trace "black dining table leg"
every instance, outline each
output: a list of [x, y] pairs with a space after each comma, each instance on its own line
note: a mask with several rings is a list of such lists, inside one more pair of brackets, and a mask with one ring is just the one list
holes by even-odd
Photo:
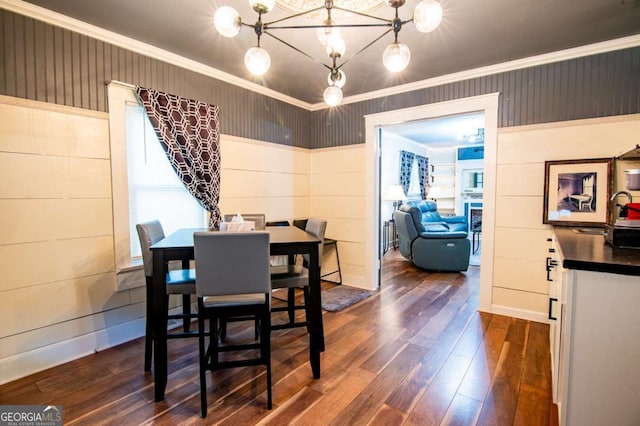
[[310, 362], [314, 379], [320, 378], [321, 369], [320, 364], [320, 353], [325, 350], [324, 339], [323, 320], [322, 322], [320, 265], [318, 259], [318, 246], [314, 245], [310, 252], [309, 273], [310, 311], [311, 316], [310, 327]]
[[153, 263], [154, 267], [153, 274], [153, 301], [152, 305], [153, 313], [153, 339], [154, 355], [153, 359], [154, 371], [154, 380], [155, 402], [163, 401], [166, 387], [168, 371], [167, 348], [167, 312], [166, 283], [165, 260], [163, 250], [153, 250]]

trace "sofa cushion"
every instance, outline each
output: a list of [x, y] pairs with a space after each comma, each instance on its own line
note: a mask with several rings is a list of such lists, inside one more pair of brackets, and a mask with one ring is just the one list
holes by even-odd
[[462, 232], [467, 233], [467, 226], [466, 222], [462, 223], [458, 222], [453, 222], [455, 223], [447, 223], [448, 227], [451, 232]]
[[462, 232], [467, 232], [467, 218], [464, 216], [441, 216], [437, 209], [437, 203], [432, 200], [422, 200], [420, 201], [409, 201], [406, 205], [410, 207], [417, 208], [420, 212], [421, 223], [425, 226], [432, 223], [443, 225], [451, 231]]
[[425, 231], [422, 221], [422, 215], [420, 209], [417, 207], [407, 205], [403, 205], [398, 209], [401, 211], [410, 214], [417, 232], [420, 233]]
[[443, 222], [439, 223], [435, 222], [433, 223], [424, 223], [423, 225], [426, 233], [433, 233], [444, 232], [448, 233], [450, 230], [448, 226]]
[[442, 222], [442, 218], [437, 209], [437, 205], [434, 201], [430, 200], [424, 200], [414, 205], [421, 211], [421, 218], [422, 222]]
[[429, 232], [429, 231], [418, 234], [423, 238], [440, 239], [438, 238], [445, 239], [452, 239], [467, 238], [468, 234], [465, 232], [455, 231], [451, 231], [445, 230], [447, 231], [433, 231]]

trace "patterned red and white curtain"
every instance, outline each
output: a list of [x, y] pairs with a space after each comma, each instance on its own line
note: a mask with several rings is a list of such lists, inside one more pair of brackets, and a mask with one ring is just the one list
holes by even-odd
[[187, 189], [210, 214], [209, 229], [217, 229], [221, 218], [219, 207], [221, 159], [219, 137], [219, 108], [216, 106], [147, 88], [137, 87], [136, 91], [142, 103], [161, 144], [172, 166]]

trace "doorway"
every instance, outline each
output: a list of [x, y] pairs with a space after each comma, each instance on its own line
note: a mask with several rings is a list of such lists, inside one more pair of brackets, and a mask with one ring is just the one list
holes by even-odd
[[366, 278], [371, 288], [378, 288], [380, 284], [380, 275], [381, 259], [380, 240], [381, 234], [378, 226], [381, 222], [380, 156], [381, 156], [379, 129], [383, 127], [406, 122], [459, 114], [478, 112], [484, 113], [485, 121], [484, 175], [483, 180], [484, 191], [483, 198], [483, 225], [481, 262], [483, 266], [480, 276], [480, 310], [490, 311], [493, 275], [493, 254], [495, 219], [495, 197], [497, 141], [498, 93], [462, 99], [392, 111], [365, 116], [366, 130], [366, 138], [365, 155], [366, 159], [365, 224], [367, 235], [365, 246], [365, 271], [369, 271]]
[[[464, 216], [468, 226], [465, 230], [471, 243], [470, 266], [480, 266], [482, 201], [484, 182], [483, 176], [484, 166], [484, 133], [485, 121], [483, 112], [474, 112], [433, 118], [380, 127], [379, 139], [381, 155], [380, 180], [381, 206], [381, 222], [378, 226], [383, 230], [382, 257], [392, 248], [396, 249], [395, 235], [391, 236], [389, 230], [395, 230], [390, 217], [400, 202], [414, 202], [427, 199], [436, 201], [438, 212], [443, 216]], [[424, 176], [417, 170], [420, 157], [428, 163], [427, 179], [423, 182]], [[400, 158], [413, 155], [407, 175], [407, 163], [402, 171]], [[400, 185], [401, 176], [404, 176], [404, 186]], [[426, 198], [422, 191], [427, 190]]]

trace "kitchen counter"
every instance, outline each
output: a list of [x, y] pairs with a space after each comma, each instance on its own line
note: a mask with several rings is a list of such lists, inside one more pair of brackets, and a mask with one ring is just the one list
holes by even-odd
[[640, 250], [616, 248], [606, 243], [603, 234], [596, 234], [594, 229], [561, 227], [554, 226], [550, 256], [547, 261], [547, 270], [550, 287], [549, 311], [553, 396], [558, 408], [560, 426], [611, 425], [637, 425], [640, 418], [640, 362], [640, 311], [637, 306], [640, 295]]
[[[562, 267], [569, 269], [603, 272], [618, 274], [640, 276], [640, 249], [634, 249], [616, 248], [606, 243], [603, 234], [595, 235], [585, 228], [576, 228], [555, 226], [553, 229], [564, 258]], [[577, 230], [585, 230], [588, 232], [577, 232]]]

